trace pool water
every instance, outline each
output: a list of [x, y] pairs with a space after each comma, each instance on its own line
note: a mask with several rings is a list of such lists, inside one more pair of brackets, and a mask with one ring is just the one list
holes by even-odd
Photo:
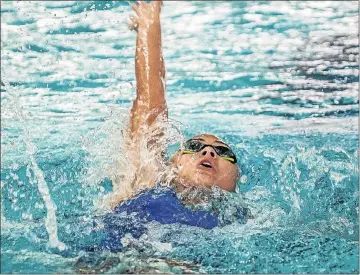
[[[297, 1], [165, 2], [162, 13], [163, 49], [167, 71], [167, 100], [173, 131], [169, 155], [183, 139], [202, 132], [214, 133], [231, 145], [238, 157], [242, 176], [237, 186], [238, 194], [228, 194], [221, 207], [224, 216], [233, 221], [210, 230], [178, 224], [161, 225], [155, 222], [147, 224], [147, 233], [137, 239], [126, 236], [124, 249], [116, 254], [104, 251], [90, 252], [81, 249], [96, 242], [100, 237], [102, 216], [107, 212], [100, 207], [102, 198], [111, 192], [113, 179], [127, 169], [122, 150], [121, 130], [125, 127], [129, 107], [135, 96], [134, 59], [136, 34], [127, 30], [127, 19], [130, 14], [129, 2], [113, 1], [2, 1], [1, 9], [1, 273], [118, 273], [151, 272], [191, 273], [359, 273], [359, 169], [358, 102], [359, 68], [358, 5], [356, 1], [333, 2]], [[232, 205], [247, 205], [254, 217], [243, 224], [232, 218]]]

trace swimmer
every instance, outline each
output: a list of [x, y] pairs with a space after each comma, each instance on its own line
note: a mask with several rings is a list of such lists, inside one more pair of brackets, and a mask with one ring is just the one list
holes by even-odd
[[[188, 139], [173, 156], [169, 162], [165, 160], [166, 143], [163, 138], [165, 135], [163, 127], [168, 118], [168, 111], [165, 96], [165, 68], [162, 52], [160, 14], [162, 5], [162, 1], [153, 1], [149, 3], [142, 1], [137, 1], [132, 7], [136, 14], [131, 17], [130, 29], [137, 31], [135, 60], [136, 88], [136, 96], [131, 109], [125, 152], [136, 171], [131, 188], [134, 192], [127, 197], [114, 195], [111, 202], [113, 211], [107, 213], [103, 220], [105, 236], [99, 246], [94, 245], [93, 250], [104, 249], [112, 251], [120, 251], [130, 243], [126, 236], [138, 239], [148, 230], [147, 224], [154, 221], [163, 224], [179, 224], [207, 229], [211, 229], [220, 225], [225, 225], [235, 220], [244, 224], [251, 215], [249, 209], [239, 204], [229, 220], [224, 213], [219, 212], [218, 205], [213, 205], [209, 208], [196, 207], [207, 201], [209, 192], [215, 187], [222, 192], [235, 192], [236, 184], [239, 178], [239, 170], [236, 156], [229, 146], [217, 137], [211, 134], [200, 134]], [[163, 171], [172, 171], [171, 181], [165, 179], [170, 177]], [[144, 156], [144, 146], [149, 154]], [[169, 185], [161, 184], [168, 181]]]
[[[156, 132], [158, 137], [162, 136], [161, 127], [156, 128], [156, 120], [166, 121], [168, 117], [168, 110], [165, 97], [165, 67], [162, 52], [161, 25], [160, 17], [162, 1], [153, 1], [149, 3], [138, 1], [131, 6], [135, 13], [130, 19], [129, 29], [137, 31], [135, 62], [136, 86], [136, 97], [131, 110], [129, 136], [132, 141], [130, 150], [134, 152], [134, 145], [139, 149], [139, 141], [145, 139], [149, 140], [148, 146], [157, 146], [156, 154], [162, 151], [162, 157], [165, 151], [162, 144], [156, 144], [157, 140], [150, 134], [148, 129]], [[212, 134], [200, 134], [189, 139], [171, 159], [171, 165], [177, 168], [176, 187], [180, 191], [187, 187], [193, 186], [211, 187], [215, 185], [226, 191], [234, 192], [239, 176], [239, 170], [235, 154], [228, 145]], [[147, 180], [157, 178], [147, 172], [142, 173], [139, 160], [134, 164], [138, 166], [137, 179], [143, 178]]]

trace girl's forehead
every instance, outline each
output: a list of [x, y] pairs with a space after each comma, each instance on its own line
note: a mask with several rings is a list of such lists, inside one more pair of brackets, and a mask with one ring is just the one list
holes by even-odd
[[218, 137], [214, 135], [210, 134], [200, 134], [198, 135], [197, 135], [191, 138], [192, 139], [198, 139], [203, 140], [207, 143], [213, 143], [218, 142], [226, 144], [224, 141], [223, 141]]
[[210, 134], [201, 134], [197, 135], [191, 138], [194, 139], [199, 139], [210, 140], [215, 141], [219, 139], [215, 136]]

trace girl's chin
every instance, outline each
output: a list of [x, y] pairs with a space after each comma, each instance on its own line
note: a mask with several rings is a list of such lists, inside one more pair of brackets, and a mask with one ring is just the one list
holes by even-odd
[[214, 185], [214, 178], [212, 176], [205, 174], [199, 173], [198, 172], [194, 181], [195, 184], [199, 186], [203, 186], [210, 187]]
[[213, 176], [209, 173], [205, 173], [197, 172], [197, 173], [190, 175], [192, 176], [179, 174], [178, 175], [181, 179], [183, 185], [186, 186], [197, 186], [208, 187], [208, 188], [216, 184], [216, 182]]

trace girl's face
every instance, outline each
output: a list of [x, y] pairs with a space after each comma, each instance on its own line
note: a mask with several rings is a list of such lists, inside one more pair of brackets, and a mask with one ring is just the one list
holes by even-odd
[[[198, 152], [195, 152], [191, 154], [185, 154], [181, 151], [175, 158], [174, 164], [178, 169], [178, 176], [183, 179], [185, 184], [190, 185], [212, 187], [214, 184], [224, 190], [230, 191], [234, 191], [239, 177], [239, 169], [237, 165], [219, 156], [212, 147], [207, 146]], [[215, 136], [207, 134], [203, 134], [193, 137], [192, 139], [200, 141], [201, 143], [216, 146], [230, 147], [221, 141]]]

